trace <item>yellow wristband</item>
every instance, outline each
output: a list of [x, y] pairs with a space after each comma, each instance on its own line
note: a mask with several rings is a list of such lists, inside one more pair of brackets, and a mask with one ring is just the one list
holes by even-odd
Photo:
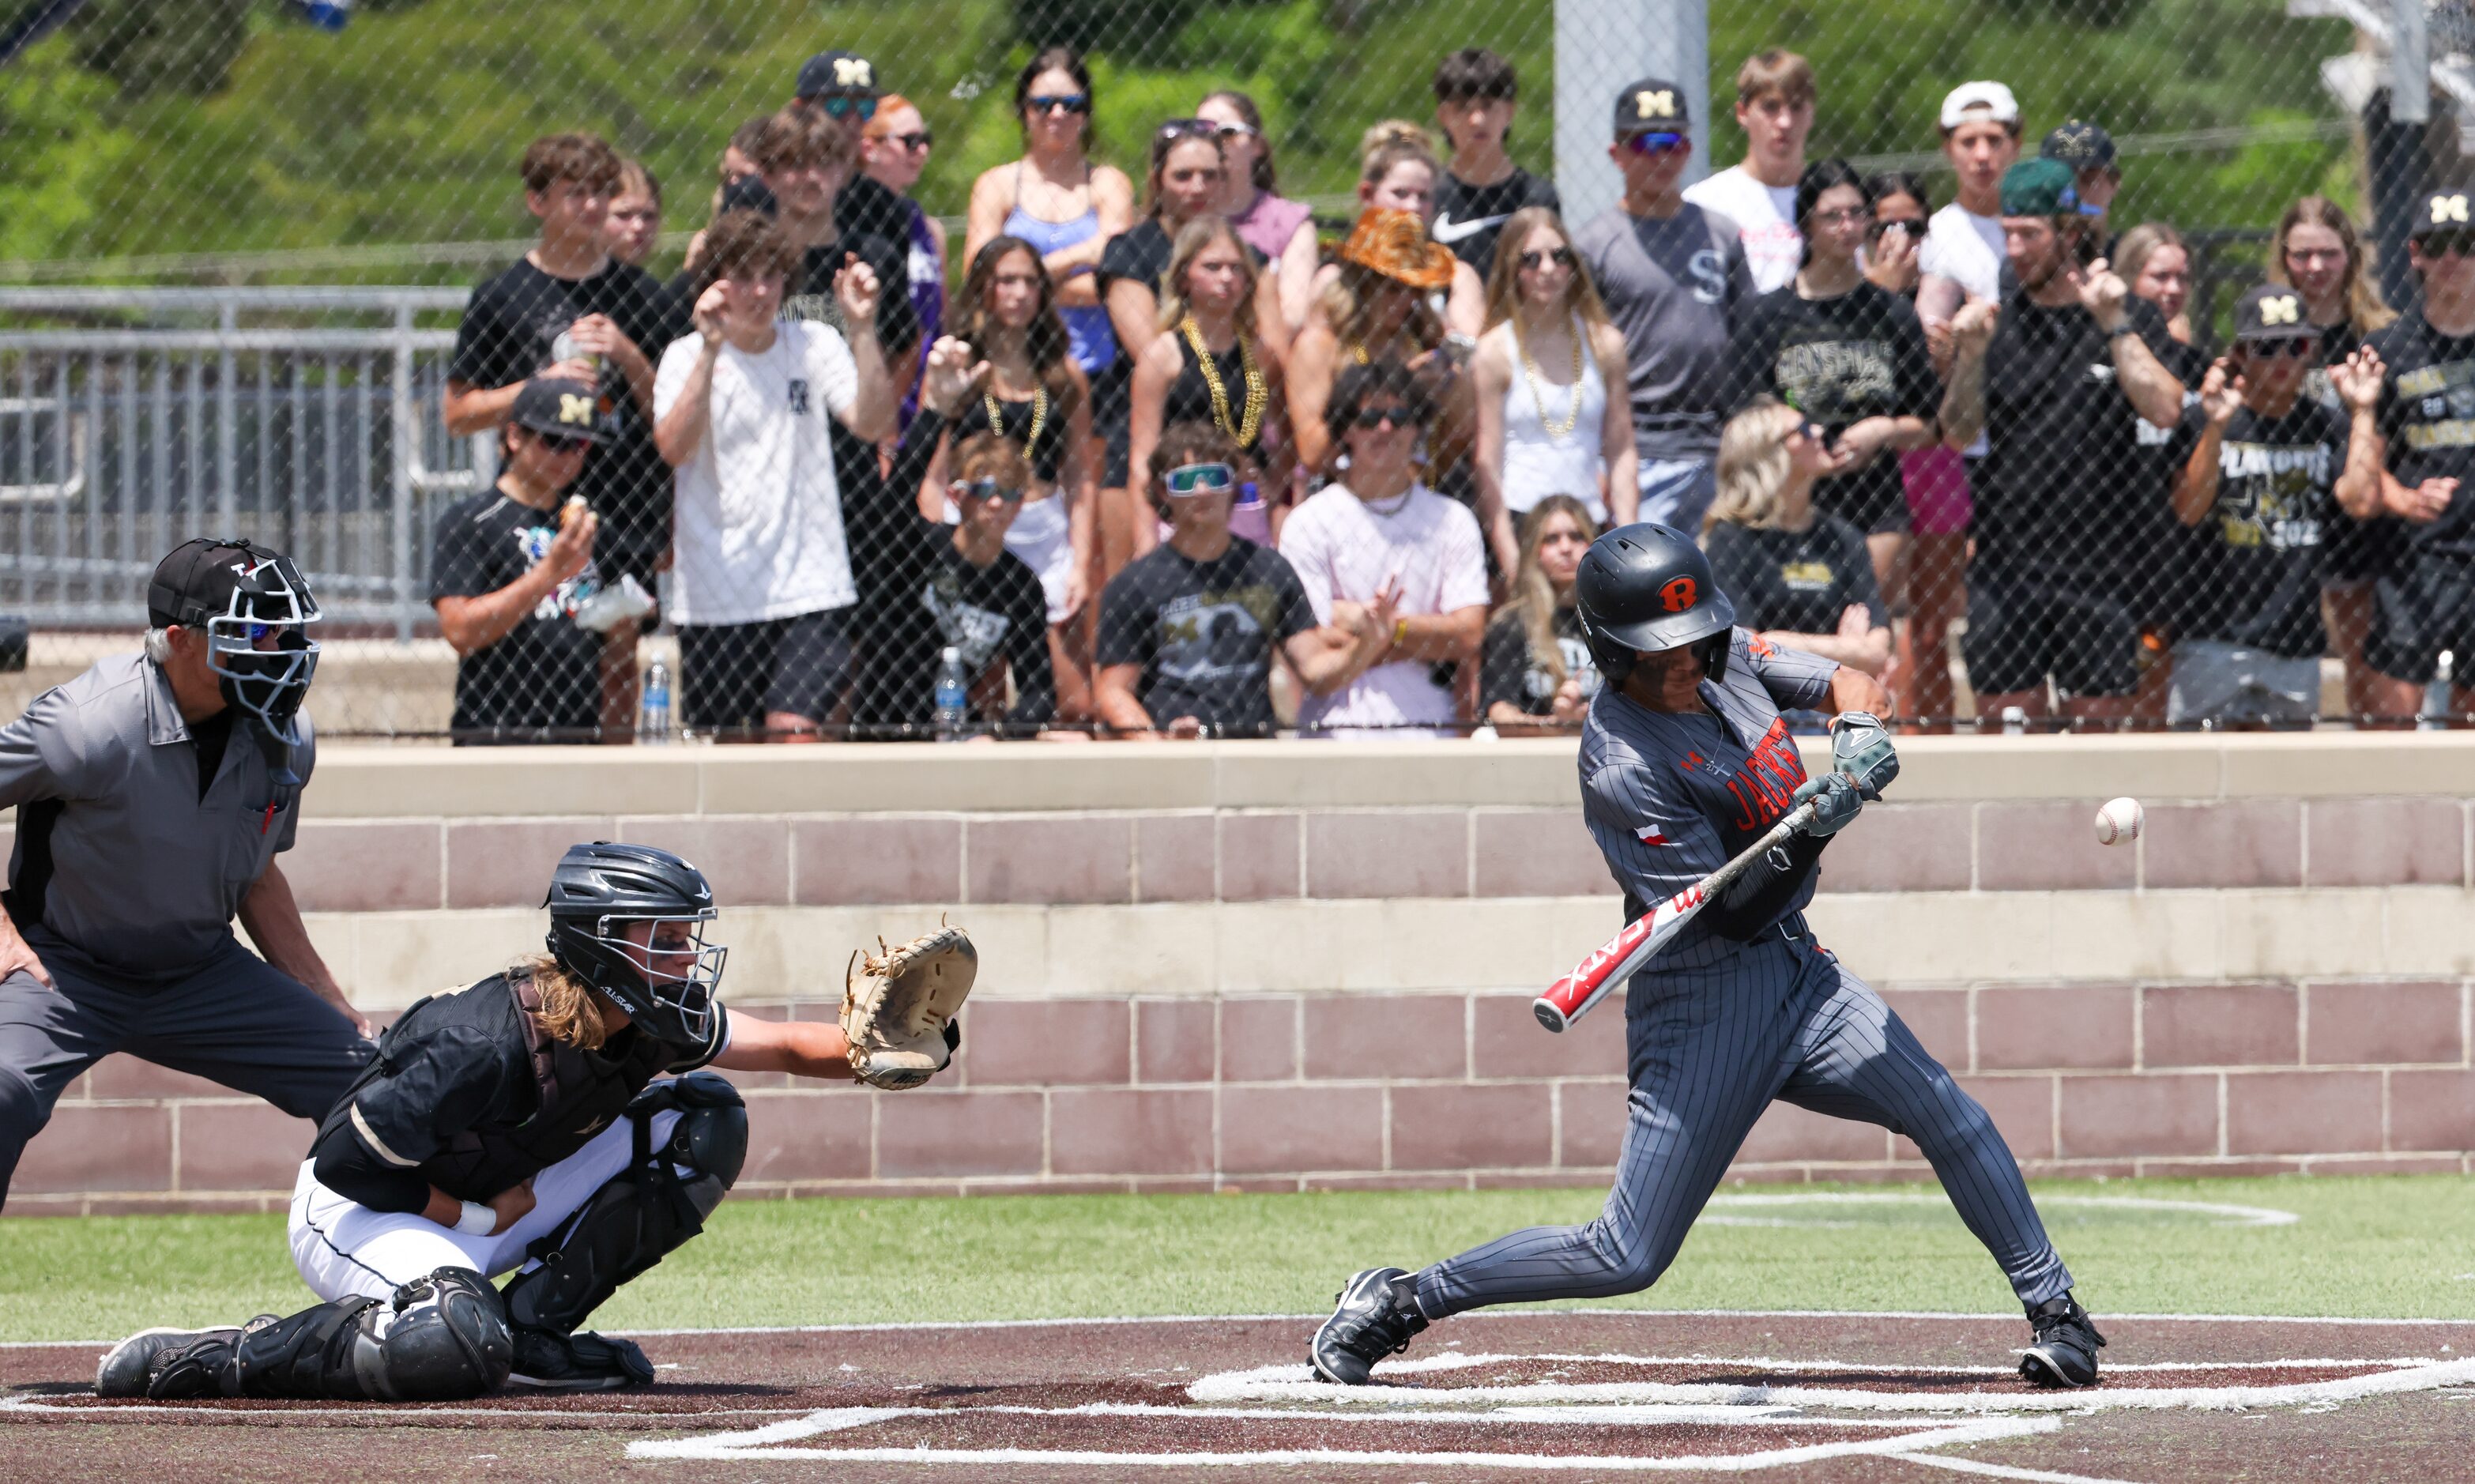
[[1396, 621], [1391, 638], [1391, 645], [1397, 648], [1406, 644], [1409, 633], [1409, 619], [1400, 617]]

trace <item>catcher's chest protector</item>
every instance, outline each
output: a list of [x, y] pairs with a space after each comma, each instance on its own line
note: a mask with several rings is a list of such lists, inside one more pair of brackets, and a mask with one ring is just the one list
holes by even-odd
[[483, 1202], [572, 1155], [624, 1114], [630, 1101], [665, 1067], [685, 1054], [645, 1034], [625, 1034], [617, 1056], [584, 1052], [543, 1034], [533, 1014], [542, 1002], [529, 974], [510, 974], [486, 980], [465, 991], [421, 1003], [403, 1016], [381, 1043], [380, 1056], [363, 1079], [389, 1074], [400, 1034], [408, 1040], [434, 1023], [429, 1016], [453, 1016], [485, 1028], [502, 1043], [520, 1039], [535, 1089], [529, 1113], [512, 1121], [489, 1120], [449, 1138], [441, 1152], [417, 1167], [422, 1177], [458, 1200]]

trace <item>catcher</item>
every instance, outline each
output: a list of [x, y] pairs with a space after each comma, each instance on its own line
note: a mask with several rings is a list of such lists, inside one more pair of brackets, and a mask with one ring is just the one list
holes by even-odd
[[95, 1389], [106, 1397], [442, 1400], [473, 1398], [508, 1383], [573, 1392], [649, 1384], [654, 1371], [634, 1343], [577, 1330], [616, 1290], [697, 1234], [739, 1174], [747, 1145], [745, 1104], [714, 1067], [915, 1086], [945, 1067], [960, 1040], [955, 1017], [975, 978], [976, 955], [964, 931], [949, 927], [850, 966], [841, 1026], [731, 1017], [716, 999], [726, 949], [704, 942], [716, 912], [704, 875], [678, 856], [640, 844], [573, 845], [556, 867], [549, 892], [549, 954], [408, 1009], [382, 1036], [377, 1059], [328, 1114], [300, 1174], [287, 1227], [294, 1262], [322, 1303], [285, 1318], [263, 1316], [240, 1327], [144, 1330], [101, 1360]]

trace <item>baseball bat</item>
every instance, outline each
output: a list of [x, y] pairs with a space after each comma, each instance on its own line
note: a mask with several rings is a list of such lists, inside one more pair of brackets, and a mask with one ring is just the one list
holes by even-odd
[[1560, 1034], [1596, 1005], [1613, 985], [1628, 980], [1680, 933], [1712, 896], [1724, 890], [1760, 857], [1814, 818], [1818, 802], [1809, 799], [1789, 812], [1743, 852], [1698, 882], [1654, 907], [1586, 957], [1533, 1002], [1533, 1014], [1548, 1032]]

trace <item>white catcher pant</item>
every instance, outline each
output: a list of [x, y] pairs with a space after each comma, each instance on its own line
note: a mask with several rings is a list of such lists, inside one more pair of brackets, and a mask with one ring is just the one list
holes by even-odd
[[[312, 1161], [303, 1162], [290, 1207], [287, 1236], [296, 1266], [310, 1289], [324, 1302], [355, 1295], [387, 1301], [397, 1287], [446, 1266], [469, 1267], [493, 1277], [527, 1265], [526, 1248], [571, 1217], [596, 1190], [625, 1169], [632, 1156], [632, 1120], [622, 1116], [569, 1157], [543, 1170], [534, 1180], [535, 1208], [508, 1230], [496, 1235], [470, 1235], [434, 1224], [419, 1213], [374, 1212], [326, 1187], [316, 1180]], [[679, 1114], [670, 1109], [652, 1115], [650, 1144], [657, 1149], [667, 1141]]]

